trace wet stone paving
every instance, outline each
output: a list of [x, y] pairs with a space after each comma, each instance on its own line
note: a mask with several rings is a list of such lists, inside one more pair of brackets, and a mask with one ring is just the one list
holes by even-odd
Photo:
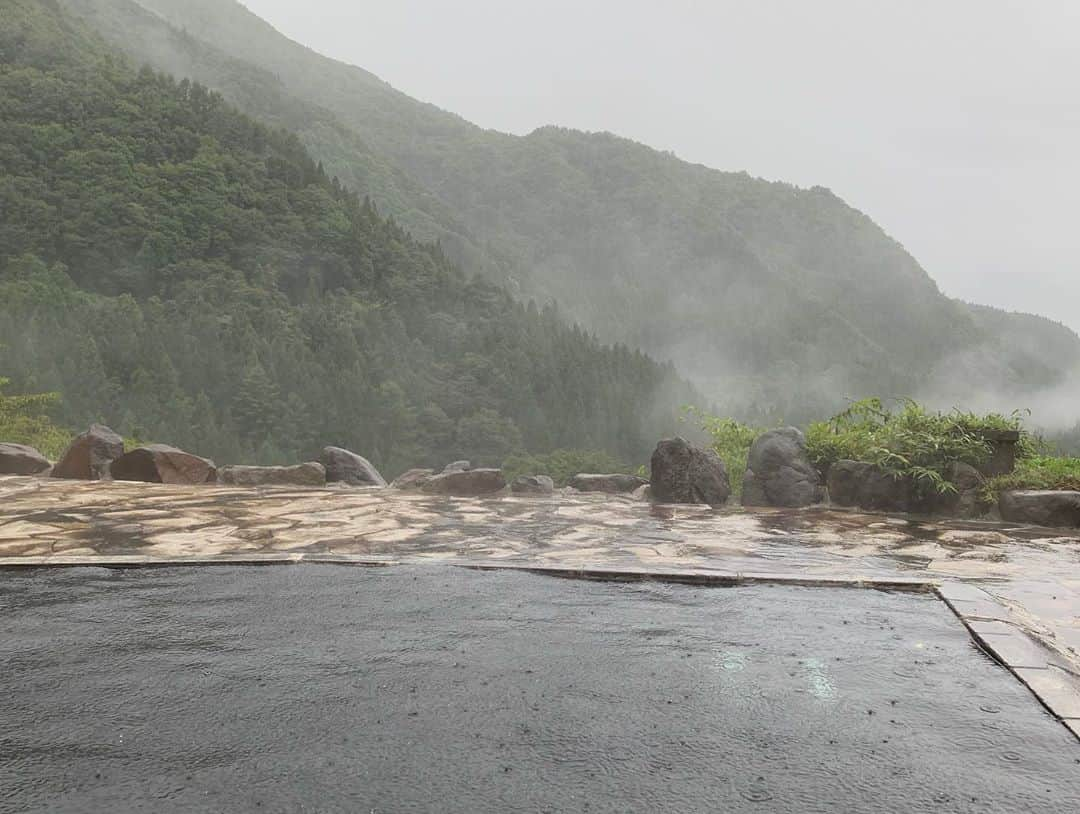
[[387, 489], [185, 487], [126, 483], [86, 483], [0, 476], [0, 566], [11, 568], [90, 565], [123, 566], [313, 562], [370, 565], [441, 563], [479, 568], [524, 569], [596, 579], [656, 579], [707, 584], [791, 583], [827, 587], [855, 586], [936, 593], [967, 627], [975, 641], [1019, 679], [1067, 726], [1080, 736], [1080, 538], [1073, 532], [989, 523], [944, 522], [823, 510], [716, 510], [702, 506], [652, 505], [626, 497], [560, 492], [549, 498], [498, 497], [475, 499], [424, 496]]

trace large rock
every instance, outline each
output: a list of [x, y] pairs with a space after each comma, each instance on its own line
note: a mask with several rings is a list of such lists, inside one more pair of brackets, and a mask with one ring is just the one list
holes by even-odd
[[508, 485], [500, 469], [472, 469], [465, 471], [454, 471], [428, 477], [419, 486], [420, 490], [428, 494], [434, 494], [471, 497], [491, 494], [502, 491]]
[[319, 459], [326, 472], [326, 482], [331, 483], [344, 483], [355, 486], [374, 486], [383, 487], [387, 485], [385, 480], [375, 467], [365, 458], [350, 451], [338, 447], [328, 446], [323, 449]]
[[227, 466], [219, 469], [219, 479], [221, 483], [239, 486], [323, 486], [326, 482], [326, 472], [322, 464], [315, 462], [309, 462], [291, 466]]
[[916, 492], [914, 483], [908, 478], [896, 477], [873, 464], [846, 460], [842, 460], [833, 464], [829, 470], [828, 482], [829, 498], [834, 505], [845, 507], [855, 507], [871, 511], [911, 512], [916, 504]]
[[819, 473], [810, 461], [807, 453], [805, 437], [801, 431], [793, 427], [768, 431], [755, 440], [749, 453], [742, 498], [743, 506], [803, 507], [821, 503], [824, 498], [824, 490]]
[[114, 480], [154, 483], [195, 485], [217, 482], [217, 470], [213, 461], [164, 445], [149, 445], [134, 449], [111, 463], [111, 474]]
[[471, 461], [465, 460], [460, 460], [448, 464], [443, 470], [443, 474], [468, 471], [472, 469]]
[[13, 443], [0, 443], [0, 475], [36, 475], [47, 471], [52, 464], [37, 450], [32, 447]]
[[975, 519], [984, 516], [990, 507], [982, 502], [981, 493], [985, 480], [979, 470], [970, 465], [958, 462], [952, 464], [945, 473], [948, 480], [956, 487], [956, 491], [942, 494], [931, 494], [923, 500], [919, 510], [931, 514], [963, 519]]
[[70, 445], [52, 471], [52, 477], [56, 478], [90, 480], [101, 480], [110, 478], [110, 467], [112, 462], [124, 454], [124, 443], [122, 437], [103, 425], [93, 424], [89, 430], [76, 438]]
[[391, 488], [407, 490], [410, 489], [417, 489], [435, 474], [433, 469], [420, 469], [410, 469], [396, 478], [391, 485]]
[[946, 472], [946, 478], [956, 486], [956, 492], [940, 494], [919, 488], [914, 479], [904, 476], [897, 477], [873, 464], [853, 461], [837, 461], [829, 470], [828, 485], [829, 497], [834, 506], [853, 507], [871, 511], [928, 514], [967, 519], [975, 519], [985, 515], [988, 507], [981, 502], [981, 491], [984, 481], [983, 476], [974, 467], [961, 463], [953, 463]]
[[717, 506], [725, 504], [731, 496], [730, 479], [724, 463], [717, 453], [710, 449], [703, 450], [693, 446], [682, 437], [660, 441], [651, 457], [651, 497], [654, 501], [666, 503], [706, 504]]
[[550, 477], [542, 475], [522, 475], [515, 478], [511, 484], [511, 489], [513, 493], [521, 495], [535, 495], [544, 496], [553, 494], [554, 490], [554, 482]]
[[1002, 493], [1000, 499], [1000, 510], [1002, 518], [1007, 521], [1052, 527], [1071, 528], [1080, 527], [1080, 491], [1008, 491]]
[[620, 474], [578, 474], [569, 480], [569, 487], [582, 492], [596, 492], [618, 494], [624, 494], [631, 493], [649, 482], [644, 479], [632, 475]]

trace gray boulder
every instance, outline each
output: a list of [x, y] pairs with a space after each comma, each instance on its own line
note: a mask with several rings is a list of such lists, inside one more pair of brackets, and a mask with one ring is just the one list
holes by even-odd
[[939, 494], [920, 489], [914, 479], [905, 476], [897, 477], [873, 464], [853, 461], [838, 461], [829, 469], [828, 488], [830, 501], [837, 506], [858, 508], [869, 511], [927, 514], [969, 519], [983, 517], [989, 508], [982, 503], [980, 495], [984, 479], [978, 470], [966, 464], [954, 462], [945, 473], [948, 480], [958, 488], [956, 492]]
[[416, 489], [429, 479], [435, 475], [434, 470], [430, 469], [410, 469], [396, 478], [391, 485], [391, 488], [400, 489]]
[[323, 449], [320, 456], [320, 462], [326, 471], [326, 482], [331, 483], [343, 483], [355, 486], [374, 486], [383, 487], [387, 485], [385, 480], [375, 467], [365, 458], [343, 448], [328, 446]]
[[911, 512], [916, 505], [916, 485], [908, 478], [898, 478], [870, 463], [843, 460], [835, 463], [829, 469], [828, 483], [829, 497], [833, 504], [844, 507], [855, 507], [871, 511]]
[[219, 479], [221, 483], [238, 486], [306, 486], [313, 487], [324, 486], [326, 482], [326, 472], [322, 464], [315, 462], [309, 462], [292, 466], [227, 466], [219, 469]]
[[631, 493], [649, 482], [644, 479], [632, 475], [620, 474], [577, 474], [569, 482], [570, 487], [582, 492], [594, 492], [618, 494]]
[[196, 485], [217, 482], [217, 470], [213, 461], [164, 445], [150, 445], [134, 449], [112, 462], [110, 469], [114, 480], [154, 483]]
[[43, 473], [50, 469], [51, 464], [39, 451], [32, 447], [24, 445], [11, 443], [0, 443], [0, 475], [34, 475]]
[[984, 516], [990, 507], [984, 504], [981, 497], [981, 490], [985, 480], [979, 470], [970, 465], [958, 462], [951, 464], [945, 476], [956, 488], [956, 492], [930, 495], [923, 500], [920, 509], [926, 513], [964, 519], [974, 519]]
[[860, 499], [860, 491], [864, 475], [873, 468], [871, 465], [847, 460], [840, 460], [832, 464], [828, 470], [827, 486], [829, 499], [832, 504], [844, 507], [855, 507], [859, 505]]
[[507, 484], [501, 470], [497, 469], [474, 469], [466, 471], [454, 471], [432, 476], [420, 483], [419, 489], [427, 494], [433, 494], [471, 497], [491, 494], [499, 492], [506, 488]]
[[655, 501], [665, 503], [724, 505], [731, 496], [730, 478], [723, 461], [714, 450], [697, 448], [684, 439], [677, 437], [661, 441], [657, 446], [651, 458], [651, 498]]
[[521, 495], [535, 495], [544, 496], [553, 494], [554, 488], [554, 482], [550, 477], [542, 475], [521, 475], [514, 479], [510, 486], [513, 493]]
[[50, 474], [55, 478], [87, 480], [107, 480], [110, 476], [110, 469], [112, 462], [124, 454], [124, 439], [104, 425], [93, 424], [87, 432], [80, 435], [72, 442]]
[[1052, 527], [1067, 528], [1080, 527], [1080, 491], [1006, 491], [1000, 495], [1000, 514], [1005, 521]]
[[472, 469], [471, 462], [467, 460], [461, 460], [448, 464], [443, 470], [443, 474], [447, 474], [455, 472], [464, 472]]
[[749, 453], [742, 498], [743, 506], [805, 507], [822, 502], [824, 498], [824, 490], [819, 473], [810, 461], [807, 453], [805, 437], [801, 431], [793, 427], [769, 431], [755, 440]]

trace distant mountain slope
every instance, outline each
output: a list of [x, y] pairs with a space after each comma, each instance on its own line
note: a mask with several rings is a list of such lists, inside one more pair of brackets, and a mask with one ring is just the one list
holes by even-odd
[[569, 447], [605, 449], [626, 461], [643, 460], [659, 435], [675, 430], [679, 406], [701, 398], [672, 369], [626, 347], [605, 347], [552, 310], [526, 307], [484, 279], [466, 277], [435, 245], [423, 244], [330, 178], [293, 135], [244, 116], [203, 86], [132, 67], [52, 0], [2, 0], [0, 15], [0, 369], [22, 388], [62, 391], [63, 422], [76, 427], [101, 418], [130, 436], [179, 444], [226, 461], [296, 461], [328, 443], [354, 447], [394, 473], [408, 466], [441, 464], [461, 456], [496, 465], [509, 453]]
[[243, 111], [274, 127], [282, 127], [297, 133], [309, 149], [321, 159], [330, 175], [336, 176], [350, 188], [379, 202], [380, 209], [392, 216], [420, 240], [439, 241], [455, 259], [472, 269], [483, 270], [489, 261], [473, 235], [444, 202], [372, 150], [354, 130], [346, 127], [334, 113], [288, 90], [274, 72], [232, 56], [182, 30], [164, 23], [161, 17], [139, 5], [135, 0], [61, 0], [61, 5], [83, 19], [129, 55], [138, 64], [148, 64], [175, 76], [189, 78], [215, 88]]
[[[980, 331], [994, 337], [996, 341], [958, 349], [939, 360], [927, 378], [921, 391], [941, 407], [963, 406], [968, 409], [1031, 410], [1036, 424], [1052, 435], [1080, 424], [1080, 366], [1069, 362], [1076, 359], [1077, 336], [1070, 328], [1042, 317], [970, 304], [971, 312]], [[1044, 387], [1034, 388], [1029, 384], [1034, 381], [1045, 382]]]
[[[285, 38], [234, 0], [136, 0], [195, 41], [184, 49], [170, 48], [168, 58], [148, 52], [142, 36], [118, 16], [109, 22], [112, 37], [133, 53], [160, 66], [198, 76], [237, 100], [266, 95], [260, 118], [300, 101], [328, 112], [370, 150], [353, 159], [325, 143], [313, 127], [300, 127], [306, 145], [358, 190], [377, 189], [379, 173], [395, 179], [392, 201], [423, 200], [430, 232], [449, 239], [449, 254], [505, 283], [522, 298], [557, 299], [567, 313], [606, 338], [622, 341], [675, 361], [724, 406], [765, 418], [805, 419], [831, 410], [851, 395], [916, 395], [941, 376], [1005, 382], [1020, 394], [1053, 385], [1080, 360], [1080, 340], [1072, 333], [1061, 345], [1062, 356], [1047, 365], [1043, 354], [1001, 343], [1017, 323], [1010, 316], [992, 323], [967, 306], [946, 298], [916, 261], [873, 221], [821, 187], [807, 190], [690, 164], [622, 138], [547, 127], [521, 138], [484, 130], [434, 106], [415, 101], [364, 70], [333, 61]], [[65, 0], [73, 5], [119, 8], [133, 0]], [[231, 64], [195, 55], [196, 44], [230, 56]], [[259, 92], [242, 91], [240, 76], [251, 78]], [[957, 370], [963, 360], [979, 361], [978, 368]]]

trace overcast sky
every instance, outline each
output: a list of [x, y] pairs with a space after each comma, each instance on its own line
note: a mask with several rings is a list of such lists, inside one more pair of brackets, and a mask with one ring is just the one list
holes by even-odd
[[713, 167], [809, 186], [825, 185], [876, 220], [910, 250], [949, 295], [1008, 308], [1038, 312], [1080, 327], [1080, 0], [529, 0], [243, 0], [249, 7], [291, 37], [332, 57], [364, 67], [412, 96], [453, 111], [483, 126], [520, 134], [546, 124], [613, 132]]

